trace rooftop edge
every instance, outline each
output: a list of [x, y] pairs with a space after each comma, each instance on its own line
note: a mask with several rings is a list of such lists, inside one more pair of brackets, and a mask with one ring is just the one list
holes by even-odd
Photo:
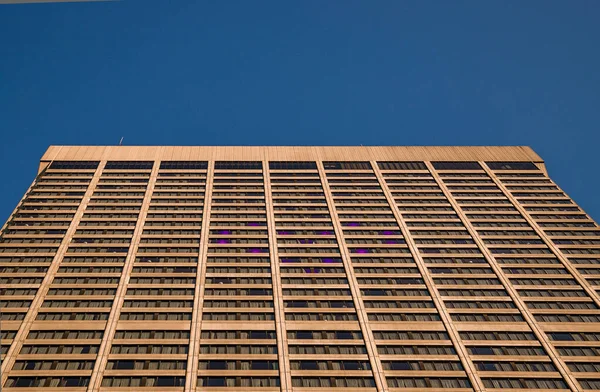
[[86, 161], [91, 160], [111, 160], [128, 161], [141, 160], [164, 161], [228, 160], [233, 161], [259, 160], [290, 161], [322, 160], [357, 161], [377, 160], [384, 161], [442, 161], [446, 160], [463, 161], [529, 161], [541, 164], [545, 161], [528, 146], [57, 146], [51, 145], [41, 158], [42, 162], [57, 160]]

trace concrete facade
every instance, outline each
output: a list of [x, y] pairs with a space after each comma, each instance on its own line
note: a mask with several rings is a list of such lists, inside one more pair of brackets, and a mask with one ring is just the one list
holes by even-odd
[[388, 391], [600, 391], [600, 272], [600, 232], [595, 222], [548, 177], [543, 160], [528, 147], [171, 147], [53, 146], [41, 157], [39, 174], [3, 228], [0, 249], [0, 302], [2, 309], [2, 383], [4, 391], [298, 391], [330, 391], [342, 388], [347, 392]]

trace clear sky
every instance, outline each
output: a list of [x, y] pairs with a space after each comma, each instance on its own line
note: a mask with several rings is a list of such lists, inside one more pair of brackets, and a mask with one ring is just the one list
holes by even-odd
[[323, 0], [277, 1], [124, 0], [111, 2], [15, 5], [0, 5], [0, 182], [5, 185], [0, 194], [0, 220], [4, 222], [34, 177], [39, 158], [50, 144], [117, 144], [123, 135], [125, 145], [530, 145], [545, 159], [551, 175], [593, 218], [600, 219], [598, 160], [600, 133], [600, 0], [483, 1]]

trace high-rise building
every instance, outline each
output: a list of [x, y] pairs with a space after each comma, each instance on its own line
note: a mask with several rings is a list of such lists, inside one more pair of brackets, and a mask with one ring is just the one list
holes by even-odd
[[600, 391], [600, 229], [548, 176], [542, 159], [527, 147], [80, 147], [51, 146], [42, 158], [38, 175], [2, 230], [0, 249], [0, 298], [2, 326], [2, 391], [274, 391], [414, 392], [419, 391]]

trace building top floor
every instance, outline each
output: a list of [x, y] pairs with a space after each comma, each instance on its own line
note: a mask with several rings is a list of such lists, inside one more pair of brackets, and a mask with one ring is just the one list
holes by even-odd
[[50, 146], [41, 159], [42, 163], [56, 160], [67, 161], [95, 161], [108, 160], [131, 161], [146, 160], [157, 161], [296, 161], [460, 161], [529, 161], [543, 166], [543, 159], [527, 146]]

